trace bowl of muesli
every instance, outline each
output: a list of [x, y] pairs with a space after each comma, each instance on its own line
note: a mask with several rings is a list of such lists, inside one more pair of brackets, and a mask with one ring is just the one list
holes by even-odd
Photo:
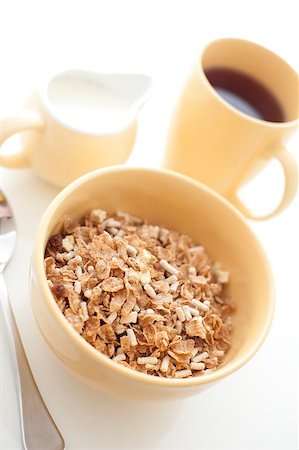
[[75, 181], [58, 194], [44, 214], [37, 232], [31, 270], [31, 295], [34, 314], [42, 334], [51, 348], [63, 363], [82, 379], [100, 390], [118, 395], [156, 400], [190, 396], [201, 391], [244, 365], [256, 352], [264, 340], [270, 327], [274, 306], [274, 293], [271, 271], [265, 255], [257, 239], [240, 213], [223, 198], [205, 186], [186, 177], [167, 170], [138, 168], [113, 167], [92, 172]]

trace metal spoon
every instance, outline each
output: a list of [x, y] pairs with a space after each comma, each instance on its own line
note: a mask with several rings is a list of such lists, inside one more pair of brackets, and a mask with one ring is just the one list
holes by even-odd
[[12, 212], [4, 195], [0, 189], [0, 304], [3, 311], [4, 321], [7, 330], [14, 366], [15, 378], [18, 395], [23, 443], [25, 450], [63, 450], [65, 447], [64, 441], [49, 412], [43, 400], [32, 375], [21, 340], [9, 300], [8, 294], [3, 274], [4, 270], [12, 255], [15, 247], [16, 239], [16, 227]]

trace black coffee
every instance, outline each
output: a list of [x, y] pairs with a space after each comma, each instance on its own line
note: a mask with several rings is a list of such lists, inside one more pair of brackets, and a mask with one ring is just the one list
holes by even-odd
[[272, 122], [284, 122], [285, 120], [283, 109], [278, 101], [272, 93], [261, 83], [252, 77], [241, 72], [220, 67], [207, 69], [205, 72], [206, 77], [213, 87], [222, 98], [230, 104], [242, 112], [252, 117]]

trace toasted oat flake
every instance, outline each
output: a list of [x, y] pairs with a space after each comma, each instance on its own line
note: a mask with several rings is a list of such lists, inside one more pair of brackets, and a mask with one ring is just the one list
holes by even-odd
[[151, 263], [156, 261], [156, 259], [151, 253], [151, 252], [145, 249], [141, 249], [139, 252], [138, 257], [138, 259], [142, 260], [145, 263]]
[[185, 327], [187, 335], [191, 337], [196, 336], [201, 337], [199, 338], [205, 339], [206, 337], [206, 330], [203, 324], [201, 315], [200, 317], [195, 317], [190, 321], [186, 322]]
[[132, 329], [128, 329], [127, 331], [127, 335], [129, 339], [131, 345], [133, 346], [137, 346], [138, 343], [137, 342], [135, 334], [133, 330]]
[[62, 241], [62, 245], [64, 249], [68, 252], [72, 251], [74, 247], [74, 244], [75, 240], [73, 235], [67, 235]]
[[139, 274], [138, 274], [140, 282], [143, 286], [149, 284], [151, 281], [151, 276], [149, 271], [144, 271], [146, 272], [139, 272]]
[[104, 224], [106, 228], [120, 228], [121, 224], [121, 222], [112, 218], [107, 218], [109, 219], [105, 220]]
[[166, 281], [169, 282], [167, 283], [171, 285], [176, 282], [177, 282], [177, 277], [176, 275], [172, 275], [167, 278], [166, 277]]
[[126, 359], [126, 355], [123, 353], [119, 353], [119, 354], [113, 357], [112, 359], [117, 362], [118, 361], [125, 361]]
[[191, 355], [193, 359], [198, 353], [199, 351], [199, 348], [198, 347], [194, 347], [191, 351]]
[[129, 245], [126, 245], [126, 249], [129, 256], [133, 256], [134, 257], [136, 256], [138, 252], [137, 252], [136, 248], [135, 248], [131, 245], [127, 244]]
[[197, 275], [196, 268], [192, 266], [192, 268], [191, 266], [188, 270], [189, 275], [194, 276], [196, 276]]
[[116, 292], [124, 288], [124, 284], [123, 280], [116, 277], [109, 277], [101, 283], [101, 289], [102, 287], [103, 291], [110, 292]]
[[180, 370], [175, 372], [175, 378], [184, 378], [188, 377], [192, 375], [192, 371], [188, 369], [184, 369], [186, 370]]
[[75, 330], [76, 331], [81, 334], [83, 329], [84, 323], [83, 321], [78, 314], [73, 313], [70, 308], [66, 308], [64, 312], [65, 317]]
[[107, 317], [107, 321], [110, 323], [113, 323], [117, 316], [117, 312], [115, 311], [114, 311]]
[[118, 363], [151, 376], [182, 378], [204, 376], [215, 370], [225, 362], [225, 357], [230, 347], [233, 318], [233, 305], [228, 293], [229, 273], [221, 267], [220, 262], [212, 263], [203, 246], [195, 244], [189, 236], [123, 212], [109, 214], [101, 209], [94, 209], [79, 221], [69, 217], [63, 219], [61, 231], [50, 237], [45, 252], [45, 270], [50, 289], [61, 312], [76, 331], [99, 351]]
[[139, 225], [143, 223], [143, 220], [139, 217], [134, 216], [127, 213], [123, 211], [117, 211], [116, 213], [116, 217], [117, 216], [124, 219], [126, 223], [130, 223], [135, 225], [137, 224]]
[[228, 283], [229, 279], [229, 272], [221, 270], [218, 270], [216, 273], [217, 278], [220, 283]]
[[190, 275], [190, 280], [191, 280], [193, 284], [198, 285], [196, 284], [202, 285], [206, 285], [208, 282], [207, 278], [203, 276], [197, 275], [196, 276]]
[[137, 321], [137, 312], [135, 311], [130, 312], [127, 316], [121, 317], [120, 322], [121, 324], [136, 323]]
[[118, 235], [119, 231], [119, 229], [114, 227], [111, 227], [107, 228], [107, 231], [114, 236]]
[[107, 212], [100, 209], [96, 209], [92, 211], [91, 210], [90, 216], [91, 220], [96, 223], [103, 223], [107, 216]]

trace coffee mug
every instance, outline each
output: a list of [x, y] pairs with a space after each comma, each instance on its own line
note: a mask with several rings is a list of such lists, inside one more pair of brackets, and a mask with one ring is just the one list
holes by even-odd
[[[183, 173], [201, 181], [227, 198], [247, 217], [258, 220], [272, 217], [281, 212], [291, 202], [297, 191], [298, 177], [296, 164], [291, 155], [285, 150], [284, 142], [295, 130], [299, 124], [298, 87], [298, 75], [286, 62], [269, 50], [251, 42], [239, 39], [227, 38], [214, 41], [205, 47], [180, 97], [174, 113], [168, 138], [164, 166]], [[285, 186], [283, 196], [275, 210], [262, 216], [254, 216], [239, 199], [237, 195], [238, 189], [260, 171], [273, 158], [279, 161], [284, 172]]]
[[39, 176], [48, 182], [57, 186], [64, 186], [80, 176], [95, 169], [111, 165], [124, 163], [129, 156], [135, 141], [137, 125], [137, 115], [140, 108], [147, 98], [151, 84], [151, 79], [145, 75], [133, 74], [102, 74], [76, 70], [59, 73], [48, 79], [30, 98], [24, 110], [12, 116], [0, 120], [0, 145], [13, 134], [21, 132], [22, 150], [16, 154], [10, 154], [0, 153], [0, 166], [12, 168], [31, 166]]

